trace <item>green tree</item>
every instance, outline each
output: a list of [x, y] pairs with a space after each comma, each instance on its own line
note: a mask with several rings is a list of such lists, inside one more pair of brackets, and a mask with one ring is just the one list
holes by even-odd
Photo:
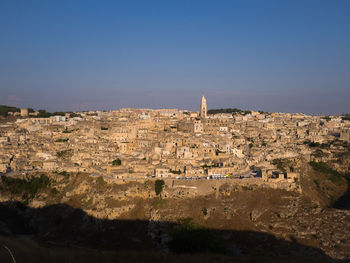
[[204, 216], [206, 216], [208, 213], [206, 208], [203, 208], [202, 211]]
[[6, 117], [8, 114], [8, 112], [20, 112], [20, 109], [15, 107], [3, 105], [0, 105], [0, 115]]
[[165, 182], [164, 184], [164, 180], [159, 180], [158, 178], [155, 182], [155, 191], [156, 195], [158, 195], [162, 192]]
[[79, 114], [73, 113], [70, 113], [70, 118], [79, 117], [83, 117]]
[[44, 118], [52, 116], [52, 115], [51, 113], [46, 111], [46, 110], [41, 109], [37, 112], [39, 112], [37, 116], [36, 117]]
[[112, 164], [114, 166], [120, 166], [121, 164], [121, 160], [118, 158], [114, 160], [113, 159]]

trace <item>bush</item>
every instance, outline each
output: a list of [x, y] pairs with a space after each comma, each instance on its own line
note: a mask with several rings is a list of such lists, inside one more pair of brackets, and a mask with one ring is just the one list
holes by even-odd
[[8, 112], [20, 112], [20, 109], [18, 108], [4, 105], [0, 105], [0, 116], [2, 116], [6, 117], [8, 114]]
[[179, 169], [178, 171], [174, 170], [169, 169], [171, 170], [168, 172], [175, 174], [181, 174], [181, 170]]
[[158, 178], [155, 182], [155, 191], [156, 195], [158, 195], [162, 192], [165, 182], [164, 184], [164, 180], [159, 180]]
[[283, 172], [286, 172], [285, 165], [285, 164], [282, 159], [274, 159], [272, 162], [273, 165], [277, 166], [278, 169]]
[[329, 175], [328, 180], [329, 180], [335, 183], [338, 183], [343, 181], [342, 175], [337, 171], [328, 166], [327, 164], [323, 162], [318, 162], [312, 161], [308, 163], [310, 164], [310, 166], [316, 171], [324, 174]]
[[39, 112], [37, 116], [35, 117], [42, 118], [46, 118], [52, 116], [54, 116], [49, 112], [45, 111], [47, 110], [42, 110], [42, 109], [37, 112]]
[[316, 171], [326, 174], [341, 175], [335, 170], [334, 170], [327, 165], [327, 164], [323, 162], [318, 162], [313, 161], [309, 162], [310, 166]]
[[121, 160], [118, 158], [114, 160], [113, 159], [112, 164], [114, 166], [120, 166], [121, 164]]
[[14, 178], [7, 177], [5, 176], [1, 177], [3, 183], [6, 190], [7, 190], [13, 194], [22, 194], [22, 195], [25, 199], [34, 198], [37, 193], [41, 190], [46, 188], [49, 185], [50, 181], [48, 177], [43, 174], [39, 177], [34, 177], [28, 181], [26, 180]]
[[66, 142], [70, 139], [67, 138], [63, 139], [64, 138], [58, 138], [60, 139], [56, 139], [55, 142]]
[[57, 157], [62, 158], [67, 158], [72, 156], [72, 149], [66, 149], [68, 150], [59, 151], [56, 153]]
[[180, 224], [173, 227], [171, 234], [172, 239], [168, 244], [171, 251], [178, 253], [195, 253], [204, 252], [215, 253], [228, 254], [229, 252], [227, 248], [226, 243], [222, 237], [220, 237], [216, 231], [208, 229], [200, 225], [193, 222], [191, 218], [187, 218], [180, 220]]
[[348, 115], [342, 116], [342, 120], [350, 120], [350, 114], [346, 114]]
[[53, 111], [52, 116], [65, 116], [66, 112], [54, 112]]
[[243, 110], [235, 108], [226, 108], [224, 109], [211, 109], [207, 111], [207, 114], [212, 114], [225, 113], [240, 114], [244, 115], [251, 114], [251, 111], [247, 110]]
[[209, 213], [207, 213], [207, 209], [205, 208], [204, 208], [202, 210], [204, 216], [205, 216]]
[[79, 114], [74, 113], [70, 113], [70, 118], [79, 117], [81, 118], [82, 116]]

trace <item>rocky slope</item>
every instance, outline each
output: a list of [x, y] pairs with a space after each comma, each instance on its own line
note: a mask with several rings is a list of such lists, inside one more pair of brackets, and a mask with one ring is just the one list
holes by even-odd
[[[243, 261], [253, 258], [265, 257], [289, 261], [293, 259], [320, 259], [327, 261], [350, 259], [350, 211], [332, 208], [332, 204], [347, 190], [346, 180], [335, 181], [329, 180], [329, 175], [316, 172], [306, 165], [301, 180], [301, 191], [288, 191], [266, 188], [239, 186], [222, 181], [186, 182], [165, 181], [165, 186], [160, 196], [155, 195], [154, 180], [131, 182], [119, 182], [99, 177], [92, 177], [86, 174], [48, 174], [49, 183], [40, 174], [26, 176], [25, 181], [30, 182], [30, 188], [17, 181], [12, 182], [12, 188], [3, 181], [1, 185], [0, 230], [4, 242], [15, 247], [19, 236], [29, 237], [31, 241], [18, 241], [37, 243], [44, 246], [67, 248], [83, 247], [83, 253], [95, 253], [84, 249], [101, 249], [110, 253], [116, 250], [121, 251], [136, 250], [140, 253], [152, 251], [163, 258], [157, 251], [169, 252], [169, 243], [173, 237], [173, 229], [183, 218], [191, 218], [193, 222], [208, 229], [222, 238], [229, 251], [228, 255], [219, 256], [221, 261], [230, 260], [232, 256]], [[177, 262], [179, 256], [173, 255], [169, 262]], [[0, 256], [6, 257], [6, 251], [1, 251]], [[31, 176], [42, 180], [33, 180]]]

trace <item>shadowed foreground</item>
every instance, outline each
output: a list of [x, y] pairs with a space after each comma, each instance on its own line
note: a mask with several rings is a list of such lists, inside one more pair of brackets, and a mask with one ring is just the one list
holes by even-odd
[[53, 205], [42, 208], [34, 209], [17, 202], [6, 202], [0, 204], [0, 263], [13, 262], [9, 252], [4, 246], [9, 248], [18, 263], [25, 262], [253, 262], [306, 262], [339, 262], [331, 259], [320, 250], [302, 245], [295, 242], [278, 239], [268, 234], [249, 231], [244, 231], [208, 229], [194, 223], [187, 219], [177, 223], [169, 222], [156, 222], [128, 220], [107, 220], [91, 217], [82, 210], [74, 208], [64, 204]]

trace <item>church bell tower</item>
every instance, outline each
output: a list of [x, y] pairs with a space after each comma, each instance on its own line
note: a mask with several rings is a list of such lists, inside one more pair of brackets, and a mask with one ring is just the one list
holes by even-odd
[[206, 118], [207, 116], [207, 108], [206, 99], [203, 94], [201, 101], [200, 110], [200, 117], [202, 118]]

